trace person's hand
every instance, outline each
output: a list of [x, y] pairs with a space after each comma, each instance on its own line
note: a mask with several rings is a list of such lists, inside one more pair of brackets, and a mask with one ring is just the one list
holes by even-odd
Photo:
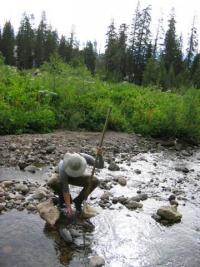
[[72, 217], [73, 212], [71, 206], [67, 206], [65, 210], [66, 213], [68, 217]]
[[98, 147], [97, 146], [96, 151], [97, 156], [102, 156], [103, 152], [103, 148], [102, 147]]

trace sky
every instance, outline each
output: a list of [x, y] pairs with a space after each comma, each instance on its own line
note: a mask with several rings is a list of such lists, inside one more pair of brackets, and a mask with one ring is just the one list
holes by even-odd
[[[52, 28], [57, 30], [60, 36], [62, 34], [69, 38], [72, 28], [75, 33], [76, 38], [79, 40], [81, 45], [88, 40], [97, 41], [99, 50], [104, 50], [107, 28], [113, 19], [118, 29], [120, 24], [125, 23], [130, 26], [134, 14], [137, 3], [137, 0], [56, 0], [0, 0], [0, 26], [3, 27], [5, 21], [10, 20], [16, 32], [18, 30], [23, 13], [34, 14], [35, 18], [35, 26], [37, 26], [40, 20], [42, 11], [46, 11], [47, 22], [51, 24]], [[155, 31], [158, 19], [162, 16], [164, 20], [165, 31], [167, 27], [167, 21], [172, 8], [173, 6], [175, 8], [176, 20], [177, 22], [176, 27], [178, 35], [182, 33], [184, 41], [186, 42], [188, 38], [194, 16], [200, 13], [200, 0], [140, 0], [141, 7], [144, 8], [151, 4], [152, 8], [152, 31]], [[197, 29], [200, 30], [199, 20], [197, 16]]]

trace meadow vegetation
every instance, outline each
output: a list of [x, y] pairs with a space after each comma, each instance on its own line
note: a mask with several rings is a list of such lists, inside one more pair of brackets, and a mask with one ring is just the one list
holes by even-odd
[[93, 77], [84, 65], [74, 68], [64, 63], [58, 58], [52, 57], [49, 63], [43, 64], [40, 69], [34, 70], [19, 70], [15, 67], [5, 65], [1, 59], [0, 64], [0, 134], [14, 134], [40, 132], [46, 132], [56, 129], [85, 130], [98, 131], [102, 130], [108, 107], [112, 105], [112, 113], [109, 122], [108, 129], [116, 131], [134, 132], [157, 137], [176, 137], [187, 140], [199, 141], [200, 137], [200, 91], [197, 89], [189, 88], [180, 93], [169, 91], [164, 92], [158, 88], [154, 87], [143, 87], [128, 83], [129, 82], [111, 83], [102, 81], [97, 77]]

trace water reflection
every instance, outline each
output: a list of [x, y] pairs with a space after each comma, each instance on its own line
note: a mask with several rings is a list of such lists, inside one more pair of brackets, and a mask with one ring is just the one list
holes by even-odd
[[87, 256], [90, 251], [90, 247], [86, 250], [67, 245], [63, 239], [60, 236], [57, 230], [51, 228], [40, 219], [38, 215], [30, 214], [26, 212], [20, 212], [13, 210], [0, 216], [0, 266], [5, 267], [9, 267], [13, 266], [18, 267], [37, 267], [46, 266], [51, 267], [66, 266], [73, 267], [84, 266], [87, 259]]

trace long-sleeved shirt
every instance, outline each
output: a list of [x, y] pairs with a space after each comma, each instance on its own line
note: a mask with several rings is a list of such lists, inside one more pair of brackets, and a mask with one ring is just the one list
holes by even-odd
[[[64, 168], [63, 160], [61, 160], [58, 165], [59, 174], [59, 178], [61, 183], [62, 188], [62, 192], [69, 192], [69, 186], [68, 179], [69, 177], [65, 171]], [[95, 158], [90, 155], [89, 155], [85, 153], [80, 153], [80, 155], [84, 157], [88, 165], [93, 166], [94, 166], [95, 162]], [[94, 167], [101, 169], [104, 167], [104, 161], [102, 156], [98, 156], [100, 157], [97, 157], [96, 166]], [[75, 177], [71, 177], [69, 178], [76, 179], [76, 177]]]

